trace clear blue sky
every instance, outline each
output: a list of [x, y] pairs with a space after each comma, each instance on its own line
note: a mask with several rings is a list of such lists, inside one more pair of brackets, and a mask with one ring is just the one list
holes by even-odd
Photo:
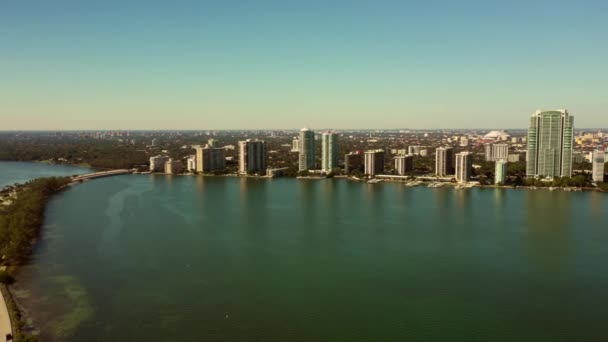
[[528, 115], [537, 109], [568, 108], [575, 117], [576, 127], [608, 127], [608, 1], [297, 1], [103, 1], [21, 0], [0, 2], [0, 129], [142, 129], [295, 128], [303, 126], [345, 128], [526, 127]]

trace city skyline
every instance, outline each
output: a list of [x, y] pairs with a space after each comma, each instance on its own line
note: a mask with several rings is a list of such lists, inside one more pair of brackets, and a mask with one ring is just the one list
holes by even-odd
[[555, 5], [549, 1], [513, 2], [498, 5], [480, 1], [406, 4], [399, 2], [325, 2], [289, 3], [272, 1], [261, 4], [194, 2], [130, 4], [114, 1], [93, 5], [69, 0], [35, 4], [20, 2], [2, 5], [0, 27], [6, 34], [0, 38], [4, 52], [0, 70], [6, 81], [0, 84], [1, 130], [31, 130], [284, 129], [302, 127], [355, 129], [403, 127], [413, 129], [463, 128], [525, 128], [520, 119], [537, 109], [567, 108], [578, 115], [577, 127], [604, 127], [608, 100], [603, 94], [608, 46], [600, 43], [608, 32], [607, 3], [596, 1]]

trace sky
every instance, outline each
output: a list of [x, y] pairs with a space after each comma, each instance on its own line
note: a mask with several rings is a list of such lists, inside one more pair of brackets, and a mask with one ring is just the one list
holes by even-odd
[[21, 0], [0, 2], [0, 130], [57, 129], [189, 129], [374, 128], [524, 128], [535, 109], [567, 108], [574, 117], [576, 127], [608, 127], [608, 1], [405, 1], [229, 0], [207, 1], [116, 1]]

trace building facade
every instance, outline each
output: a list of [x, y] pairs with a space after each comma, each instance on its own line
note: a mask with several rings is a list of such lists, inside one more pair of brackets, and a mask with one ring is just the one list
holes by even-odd
[[510, 162], [519, 162], [520, 159], [520, 155], [518, 154], [508, 154], [507, 161]]
[[603, 182], [604, 178], [606, 157], [606, 152], [599, 150], [593, 151], [592, 166], [592, 177], [594, 182]]
[[157, 155], [159, 156], [154, 156], [149, 158], [150, 164], [150, 172], [164, 172], [165, 164], [170, 158], [167, 156]]
[[192, 155], [187, 158], [186, 169], [186, 171], [191, 172], [196, 172], [196, 155]]
[[412, 146], [408, 146], [408, 155], [419, 155], [421, 150], [422, 146], [414, 145]]
[[300, 132], [299, 141], [299, 171], [304, 171], [313, 170], [316, 168], [315, 151], [315, 136], [314, 131], [307, 128], [303, 128]]
[[495, 170], [495, 184], [504, 184], [506, 179], [507, 164], [506, 160], [502, 159], [496, 161]]
[[485, 144], [485, 153], [486, 161], [490, 161], [507, 160], [509, 155], [509, 148], [508, 144], [500, 143], [495, 144]]
[[330, 173], [331, 172], [338, 167], [338, 156], [339, 150], [338, 135], [333, 132], [324, 132], [322, 135], [322, 166], [321, 170], [326, 173]]
[[454, 149], [451, 147], [440, 147], [436, 149], [436, 156], [435, 175], [439, 177], [444, 177], [448, 175], [454, 175]]
[[472, 171], [472, 153], [468, 152], [462, 152], [455, 155], [455, 177], [458, 182], [466, 182], [470, 180]]
[[374, 175], [382, 173], [384, 170], [384, 160], [385, 150], [371, 150], [365, 152], [364, 161], [364, 173], [370, 176], [374, 176]]
[[404, 175], [408, 172], [412, 170], [413, 170], [413, 166], [414, 156], [412, 155], [397, 155], [399, 156], [395, 156], [394, 160], [395, 164], [395, 169], [398, 175]]
[[292, 147], [291, 152], [299, 152], [300, 148], [300, 140], [296, 137], [294, 137], [292, 141]]
[[183, 172], [183, 164], [180, 160], [176, 160], [170, 159], [166, 161], [164, 168], [164, 172], [167, 174], [179, 174]]
[[570, 177], [572, 173], [572, 157], [574, 122], [574, 117], [569, 115], [568, 111], [564, 109], [563, 110], [545, 111], [538, 111], [531, 116], [528, 132], [527, 141], [526, 173], [528, 177]]
[[196, 147], [196, 172], [206, 173], [225, 170], [226, 166], [226, 150], [223, 148], [215, 148], [208, 146], [202, 147]]
[[344, 172], [348, 175], [358, 170], [362, 173], [364, 173], [364, 154], [359, 151], [355, 152], [351, 152], [345, 155], [344, 162]]
[[244, 141], [239, 141], [239, 173], [242, 174], [257, 173], [262, 174], [266, 172], [266, 167], [267, 153], [266, 144], [264, 141], [255, 139], [248, 139]]

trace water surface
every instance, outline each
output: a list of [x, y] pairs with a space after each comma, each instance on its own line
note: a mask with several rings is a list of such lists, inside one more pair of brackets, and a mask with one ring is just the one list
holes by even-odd
[[0, 161], [0, 189], [7, 185], [11, 185], [17, 183], [24, 183], [35, 178], [59, 176], [70, 176], [78, 174], [83, 174], [91, 172], [91, 169], [69, 165], [54, 164], [30, 162], [18, 162]]
[[56, 197], [49, 205], [43, 238], [35, 252], [33, 263], [21, 270], [17, 294], [47, 340], [62, 341], [391, 341], [604, 341], [608, 308], [608, 224], [608, 198], [605, 194], [491, 189], [468, 190], [409, 188], [396, 184], [368, 184], [339, 180], [249, 179], [206, 177], [124, 175], [85, 182]]

